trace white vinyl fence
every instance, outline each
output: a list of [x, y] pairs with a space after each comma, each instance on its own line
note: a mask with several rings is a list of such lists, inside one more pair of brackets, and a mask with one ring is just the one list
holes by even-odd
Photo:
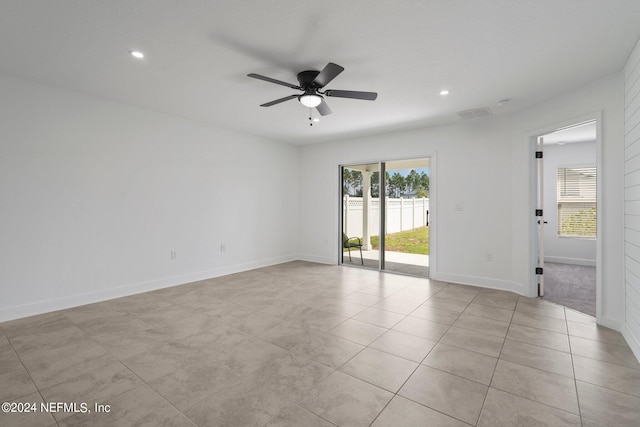
[[[428, 224], [429, 198], [411, 198], [407, 199], [399, 198], [386, 198], [386, 230], [387, 234], [414, 229]], [[344, 196], [343, 205], [343, 224], [346, 234], [350, 237], [363, 237], [363, 197], [356, 197]], [[369, 236], [379, 235], [379, 198], [370, 198], [370, 208], [368, 216]]]

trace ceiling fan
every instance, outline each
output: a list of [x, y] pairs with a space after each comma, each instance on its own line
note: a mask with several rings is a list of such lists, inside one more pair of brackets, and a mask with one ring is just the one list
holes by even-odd
[[322, 71], [309, 70], [298, 73], [297, 78], [299, 85], [296, 85], [254, 73], [249, 74], [246, 76], [281, 85], [297, 90], [302, 90], [304, 93], [297, 95], [291, 95], [269, 102], [259, 105], [262, 107], [267, 107], [297, 98], [303, 106], [310, 108], [316, 108], [320, 115], [324, 116], [333, 113], [324, 100], [324, 96], [368, 100], [375, 100], [378, 94], [374, 92], [348, 91], [342, 90], [321, 90], [344, 70], [344, 68], [334, 63], [329, 62]]

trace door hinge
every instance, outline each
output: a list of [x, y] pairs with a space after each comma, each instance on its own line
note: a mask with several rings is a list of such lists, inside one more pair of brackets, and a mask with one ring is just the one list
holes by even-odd
[[538, 159], [543, 158], [543, 151], [536, 151], [535, 154], [535, 158]]
[[543, 273], [543, 268], [541, 267], [536, 267], [535, 271], [536, 273], [536, 275], [542, 275]]
[[543, 215], [543, 210], [541, 209], [536, 209], [535, 212], [535, 216], [538, 217], [542, 217]]

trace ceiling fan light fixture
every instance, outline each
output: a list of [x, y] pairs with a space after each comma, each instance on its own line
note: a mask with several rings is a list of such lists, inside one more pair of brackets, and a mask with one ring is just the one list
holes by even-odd
[[299, 99], [300, 103], [309, 108], [314, 108], [318, 106], [322, 101], [322, 97], [318, 95], [314, 94], [305, 94], [300, 96], [299, 95]]

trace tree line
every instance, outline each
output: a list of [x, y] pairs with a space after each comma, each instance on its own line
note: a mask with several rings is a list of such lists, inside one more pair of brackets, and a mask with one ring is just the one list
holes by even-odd
[[[429, 197], [429, 177], [423, 170], [420, 174], [413, 168], [406, 177], [397, 172], [390, 174], [387, 170], [385, 173], [385, 195], [388, 197], [400, 198], [398, 197], [414, 197], [418, 198]], [[344, 168], [343, 177], [343, 195], [362, 197], [363, 193], [363, 180], [361, 171]], [[371, 197], [379, 197], [380, 193], [380, 185], [379, 172], [376, 171], [371, 174]]]

